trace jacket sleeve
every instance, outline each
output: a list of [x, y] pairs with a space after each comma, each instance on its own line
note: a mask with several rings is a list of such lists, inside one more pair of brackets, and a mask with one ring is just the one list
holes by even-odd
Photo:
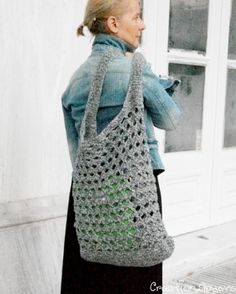
[[183, 113], [182, 108], [174, 99], [173, 95], [179, 85], [182, 82], [171, 77], [160, 76], [155, 75], [151, 69], [151, 66], [149, 62], [147, 62], [144, 67], [143, 72], [143, 84], [144, 104], [151, 116], [154, 126], [161, 129], [167, 130], [171, 130], [176, 128], [181, 117]]
[[64, 120], [65, 127], [67, 140], [70, 158], [72, 166], [73, 167], [75, 161], [79, 138], [78, 133], [75, 126], [75, 122], [72, 116], [72, 113], [70, 107], [67, 106], [65, 102], [66, 94], [66, 92], [65, 92], [62, 97], [62, 101], [61, 99], [62, 104], [62, 108], [63, 112]]

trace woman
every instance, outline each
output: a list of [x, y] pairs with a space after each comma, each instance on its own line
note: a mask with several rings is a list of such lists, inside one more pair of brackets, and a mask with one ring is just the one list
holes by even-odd
[[[100, 58], [107, 48], [112, 46], [120, 49], [120, 56], [110, 62], [104, 82], [97, 118], [98, 133], [100, 133], [121, 110], [128, 87], [133, 52], [138, 48], [141, 32], [146, 28], [140, 16], [140, 4], [138, 0], [88, 0], [83, 24], [78, 28], [77, 35], [83, 35], [83, 27], [87, 26], [89, 30], [95, 37], [92, 47], [92, 53], [73, 75], [68, 86], [63, 95], [62, 102], [65, 124], [72, 166], [74, 165], [79, 138], [79, 132], [93, 75]], [[70, 192], [65, 238], [61, 288], [61, 294], [69, 293], [84, 294], [101, 293], [105, 294], [116, 293], [141, 293], [153, 293], [151, 284], [155, 283], [155, 292], [162, 293], [162, 263], [149, 267], [124, 267], [94, 263], [83, 260], [80, 256], [80, 248], [77, 240], [75, 228], [73, 226], [75, 218], [73, 207], [72, 188]], [[161, 195], [157, 175], [165, 170], [159, 155], [153, 126], [167, 130], [175, 129], [180, 116], [181, 111], [172, 97], [173, 92], [180, 82], [171, 78], [162, 79], [153, 73], [149, 63], [144, 66], [143, 75], [143, 88], [145, 112], [145, 122], [151, 160], [156, 181], [157, 195], [161, 213]]]

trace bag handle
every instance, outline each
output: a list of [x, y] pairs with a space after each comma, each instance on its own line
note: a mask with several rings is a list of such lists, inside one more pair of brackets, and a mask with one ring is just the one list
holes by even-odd
[[[89, 94], [83, 119], [81, 127], [80, 140], [87, 140], [91, 138], [95, 138], [97, 135], [97, 126], [96, 119], [101, 97], [102, 89], [105, 76], [109, 63], [113, 57], [120, 56], [120, 50], [113, 48], [109, 48], [106, 52], [101, 58], [96, 70], [95, 74]], [[146, 62], [142, 54], [138, 52], [133, 54], [130, 80], [127, 93], [123, 107], [127, 107], [129, 106], [133, 108], [134, 106], [142, 104], [143, 106], [143, 100], [137, 99], [142, 93], [142, 67]]]

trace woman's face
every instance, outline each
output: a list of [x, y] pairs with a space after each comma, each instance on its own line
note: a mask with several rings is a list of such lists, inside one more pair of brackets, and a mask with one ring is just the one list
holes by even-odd
[[116, 36], [127, 42], [137, 48], [139, 45], [139, 41], [141, 33], [145, 28], [145, 26], [143, 20], [139, 17], [141, 17], [141, 13], [140, 4], [139, 0], [123, 0], [125, 6], [127, 10], [125, 11], [123, 15], [118, 21], [119, 24], [117, 28], [117, 32]]

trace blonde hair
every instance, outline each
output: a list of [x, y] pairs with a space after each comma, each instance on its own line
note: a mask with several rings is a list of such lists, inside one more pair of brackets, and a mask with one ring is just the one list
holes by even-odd
[[88, 29], [93, 35], [97, 35], [99, 33], [109, 33], [109, 30], [106, 24], [106, 21], [109, 16], [112, 15], [118, 18], [122, 16], [124, 14], [125, 8], [124, 3], [123, 5], [124, 0], [88, 0], [86, 7], [83, 23], [77, 28], [77, 35], [80, 36], [84, 36], [84, 34], [83, 29], [86, 25]]

